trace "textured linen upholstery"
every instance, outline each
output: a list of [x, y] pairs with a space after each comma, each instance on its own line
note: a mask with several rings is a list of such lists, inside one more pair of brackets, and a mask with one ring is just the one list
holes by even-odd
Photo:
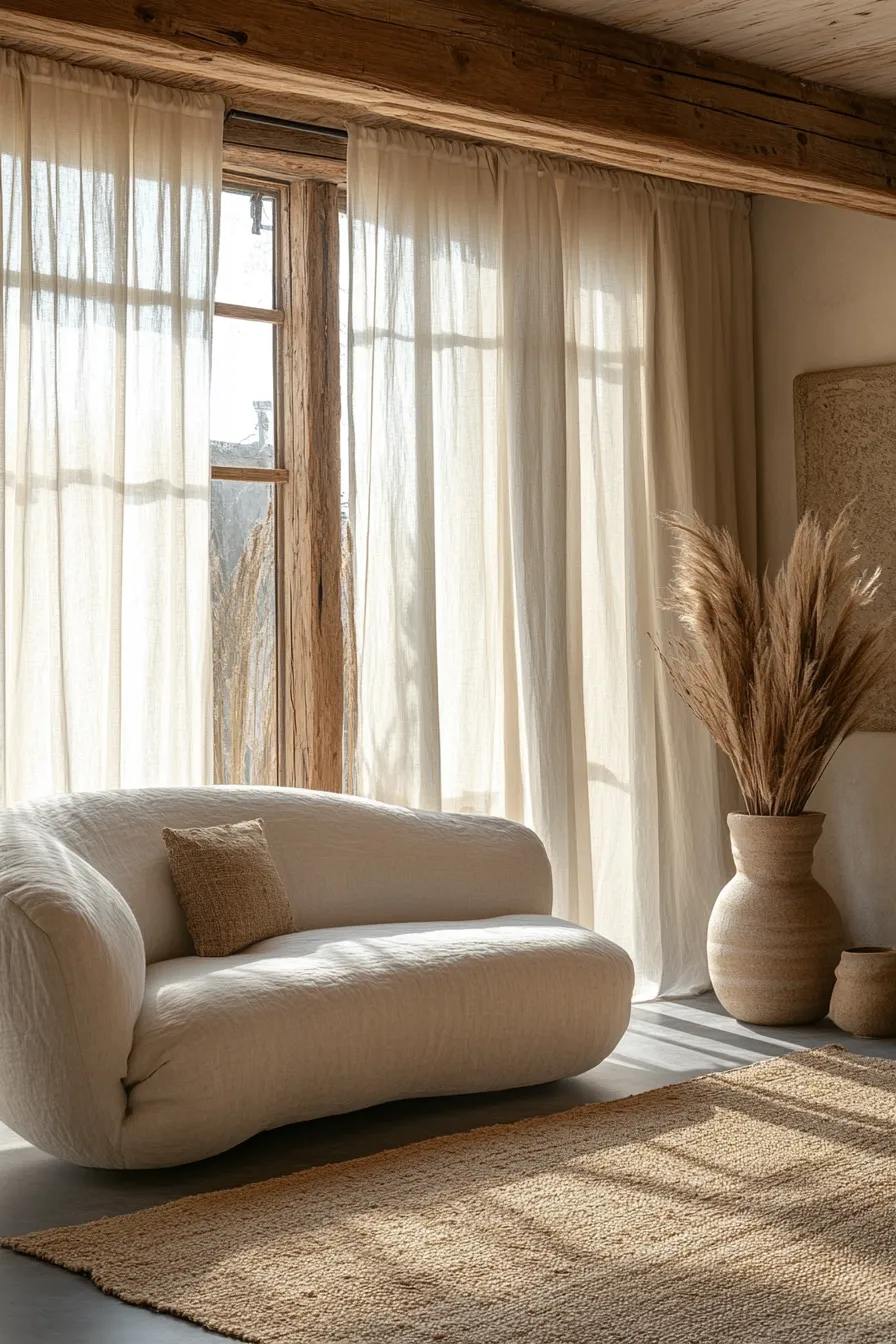
[[172, 881], [161, 828], [205, 827], [261, 817], [271, 854], [289, 895], [296, 929], [308, 929], [374, 922], [476, 918], [518, 913], [550, 914], [552, 897], [550, 866], [542, 844], [531, 831], [501, 819], [420, 812], [333, 794], [271, 788], [198, 788], [125, 790], [66, 796], [10, 809], [54, 835], [107, 878], [131, 907], [143, 936], [148, 963], [194, 952]]
[[[151, 966], [127, 1075], [133, 1112], [125, 1129], [125, 1151], [146, 1164], [159, 1165], [204, 1157], [260, 1130], [403, 1097], [459, 1093], [535, 1084], [583, 1071], [611, 1051], [627, 1025], [632, 984], [630, 966], [615, 947], [585, 929], [546, 917], [514, 916], [488, 920], [366, 926], [292, 934], [259, 942], [251, 951], [223, 959], [180, 958]], [[183, 1096], [195, 1097], [186, 1111]]]
[[[103, 1167], [152, 1167], [193, 1160], [224, 1150], [265, 1128], [398, 1098], [529, 1085], [588, 1069], [611, 1051], [627, 1025], [633, 974], [628, 955], [594, 933], [550, 917], [551, 873], [543, 848], [530, 830], [502, 820], [421, 813], [300, 790], [195, 789], [71, 796], [0, 813], [0, 1118], [43, 1149], [76, 1162]], [[299, 931], [262, 941], [229, 958], [194, 957], [171, 883], [161, 827], [226, 824], [261, 816]]]
[[38, 1146], [79, 1163], [110, 1167], [125, 1165], [121, 1147], [127, 1099], [123, 1085], [135, 1024], [143, 999], [146, 966], [141, 933], [127, 904], [105, 879], [57, 840], [7, 815], [0, 824], [0, 1118]]

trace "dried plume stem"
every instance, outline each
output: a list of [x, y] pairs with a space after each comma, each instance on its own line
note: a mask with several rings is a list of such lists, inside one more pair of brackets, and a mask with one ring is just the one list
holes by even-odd
[[800, 520], [788, 559], [774, 578], [766, 574], [760, 583], [748, 570], [730, 534], [697, 518], [665, 517], [677, 540], [675, 570], [666, 605], [680, 619], [682, 635], [659, 653], [675, 688], [731, 760], [749, 813], [790, 816], [804, 811], [812, 791], [842, 740], [865, 724], [871, 697], [896, 652], [891, 617], [870, 622], [863, 614], [878, 592], [880, 572], [858, 573], [858, 554], [849, 537], [845, 511], [826, 532], [811, 513]]

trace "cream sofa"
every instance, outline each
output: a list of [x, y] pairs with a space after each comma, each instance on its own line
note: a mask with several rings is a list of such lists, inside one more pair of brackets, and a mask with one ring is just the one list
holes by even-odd
[[[592, 932], [551, 917], [551, 872], [535, 834], [509, 821], [415, 812], [333, 795], [278, 789], [205, 789], [124, 791], [63, 797], [0, 812], [0, 1119], [41, 1149], [74, 1162], [99, 1167], [155, 1167], [192, 1161], [220, 1152], [264, 1129], [405, 1097], [470, 1092], [536, 1084], [587, 1070], [610, 1053], [628, 1024], [633, 969], [625, 952]], [[170, 879], [161, 828], [217, 824], [261, 816], [300, 931], [261, 942], [227, 958], [196, 958]]]

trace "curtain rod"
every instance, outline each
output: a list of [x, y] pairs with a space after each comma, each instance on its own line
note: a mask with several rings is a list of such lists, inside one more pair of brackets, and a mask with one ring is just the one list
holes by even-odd
[[316, 134], [337, 139], [344, 140], [348, 139], [348, 132], [344, 129], [321, 126], [281, 118], [264, 114], [244, 111], [233, 109], [226, 114], [226, 120], [240, 120], [263, 124], [287, 129]]

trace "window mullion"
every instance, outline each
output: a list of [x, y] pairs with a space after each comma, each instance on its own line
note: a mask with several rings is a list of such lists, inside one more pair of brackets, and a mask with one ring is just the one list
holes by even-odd
[[282, 324], [284, 320], [284, 313], [282, 309], [278, 308], [269, 309], [252, 307], [244, 305], [224, 302], [216, 302], [214, 306], [215, 316], [262, 322], [278, 325]]
[[289, 186], [290, 229], [283, 257], [287, 320], [281, 331], [284, 347], [284, 400], [283, 464], [290, 472], [290, 484], [280, 493], [282, 562], [283, 739], [282, 776], [285, 784], [335, 791], [342, 790], [343, 664], [341, 613], [340, 454], [339, 436], [340, 388], [338, 305], [338, 185], [329, 182], [299, 181]]
[[284, 484], [289, 480], [289, 472], [282, 468], [271, 468], [233, 467], [212, 465], [211, 470], [211, 480], [240, 481], [246, 481], [264, 483], [269, 483], [277, 485]]

